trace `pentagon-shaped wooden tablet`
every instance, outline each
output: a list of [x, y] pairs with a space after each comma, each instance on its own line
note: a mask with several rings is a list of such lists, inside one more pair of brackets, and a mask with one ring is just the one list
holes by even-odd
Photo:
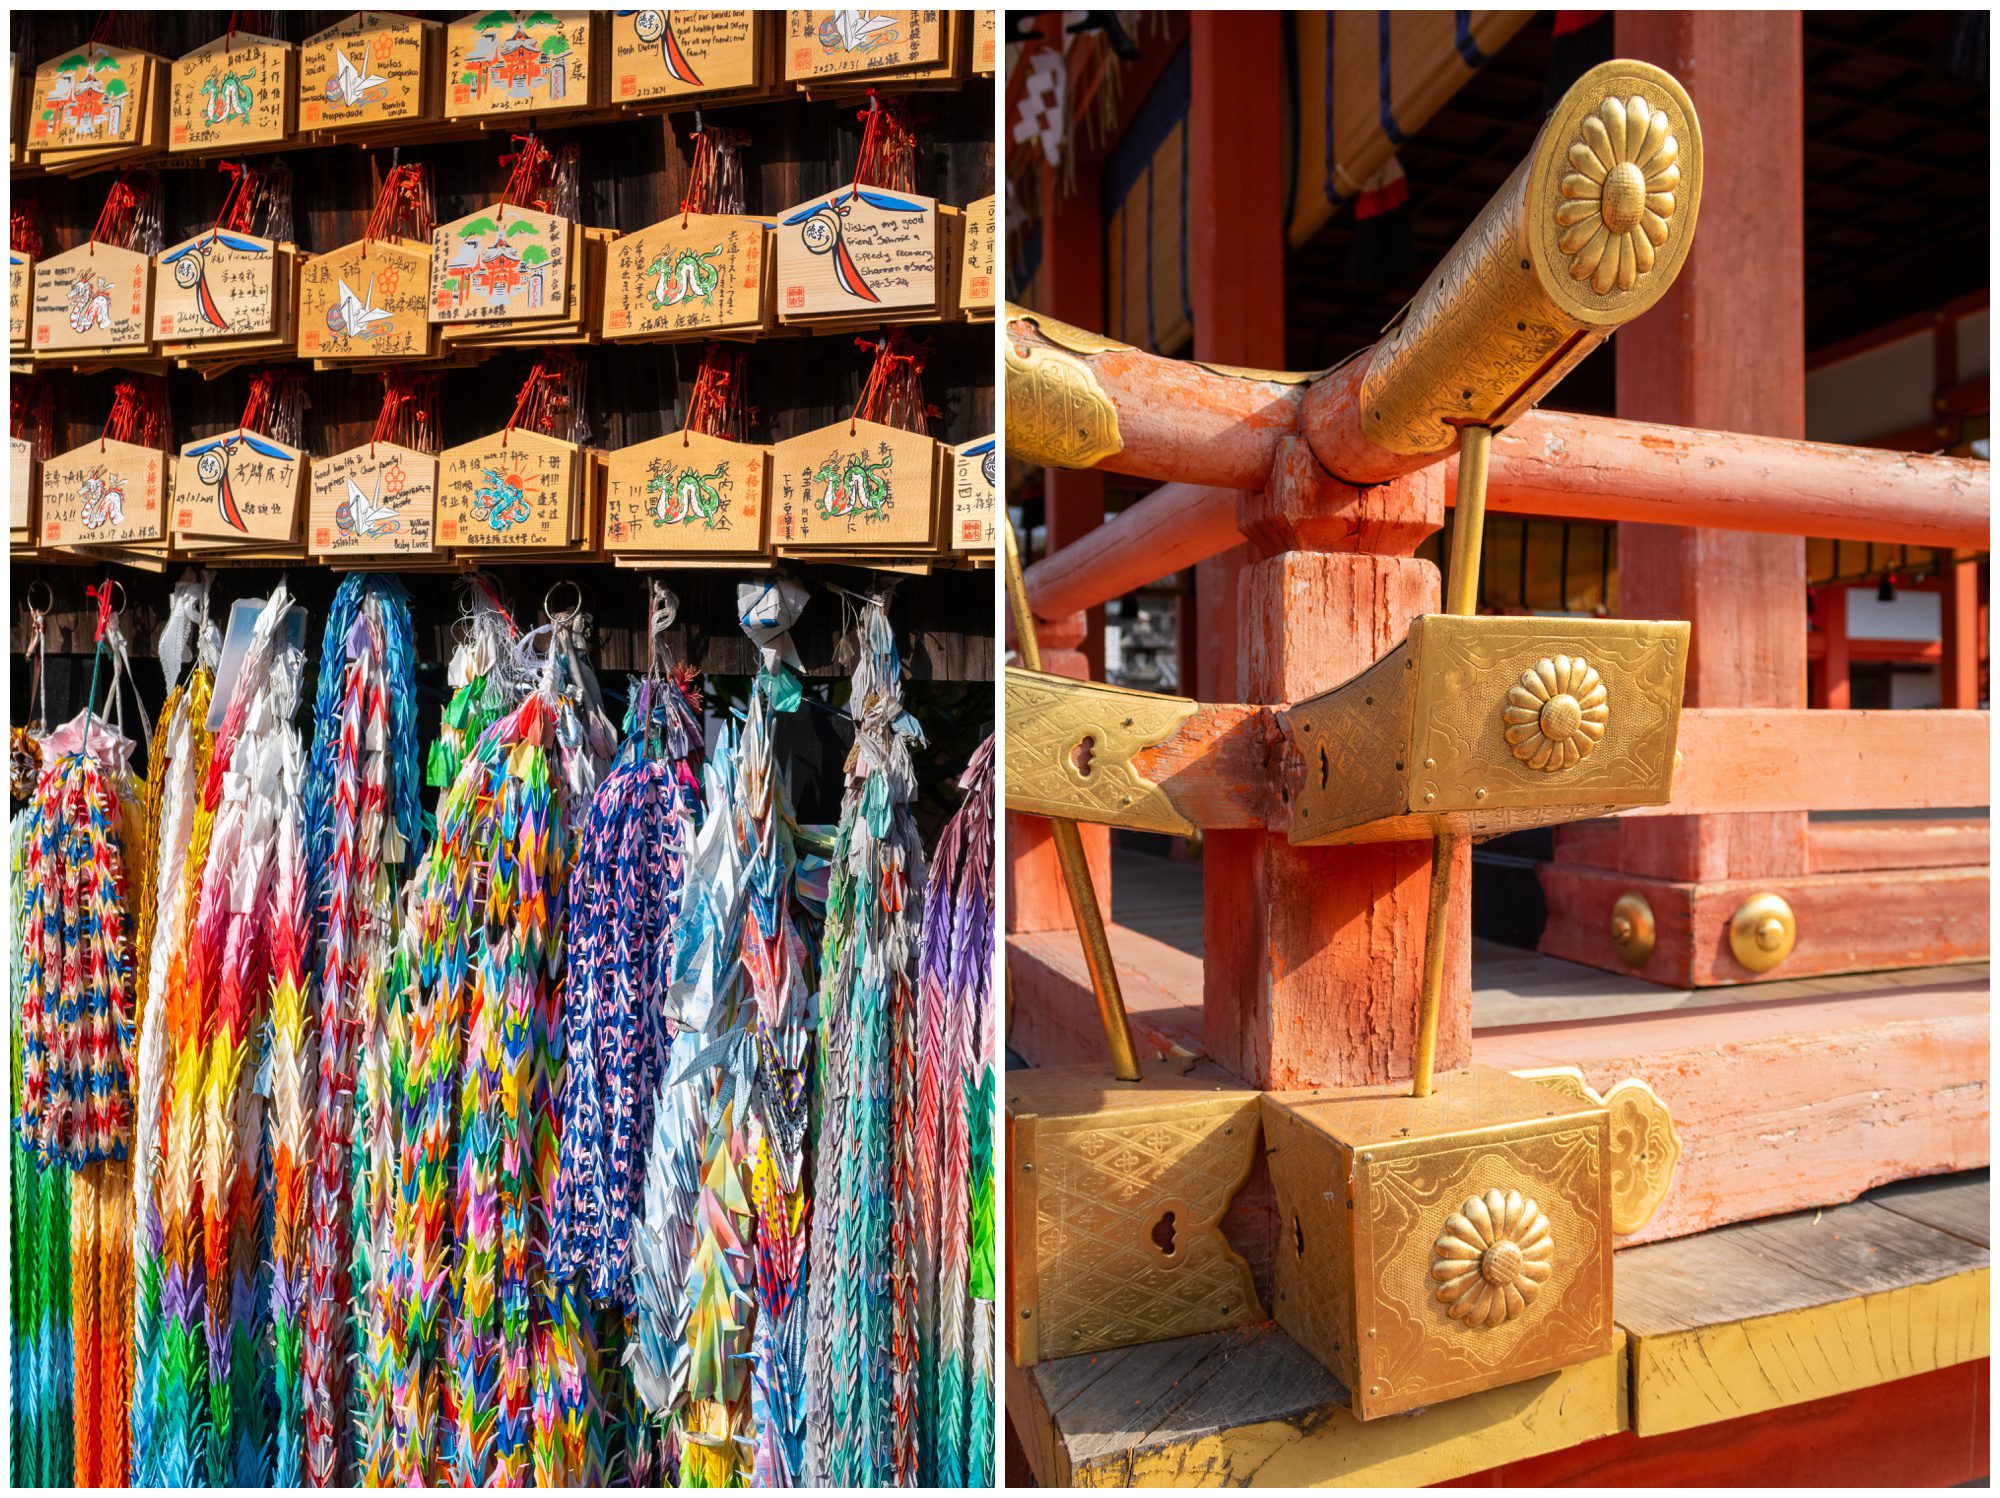
[[326, 557], [422, 555], [433, 550], [438, 458], [388, 442], [371, 442], [332, 456], [312, 459], [309, 478], [308, 550], [313, 554]]
[[151, 261], [145, 254], [93, 241], [35, 263], [31, 345], [36, 354], [74, 350], [118, 352], [144, 349], [148, 343], [148, 317], [152, 288]]
[[163, 539], [167, 455], [160, 450], [101, 437], [45, 462], [42, 469], [40, 539], [46, 545], [98, 545]]

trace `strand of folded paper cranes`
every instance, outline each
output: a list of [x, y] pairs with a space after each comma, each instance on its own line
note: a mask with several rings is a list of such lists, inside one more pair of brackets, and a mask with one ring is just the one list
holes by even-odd
[[[15, 968], [15, 1480], [154, 1485], [990, 1483], [994, 1371], [991, 740], [977, 754], [928, 879], [912, 813], [915, 743], [884, 599], [858, 602], [851, 758], [837, 831], [800, 826], [773, 734], [804, 698], [788, 633], [807, 600], [796, 583], [743, 585], [738, 608], [761, 663], [746, 708], [703, 757], [700, 683], [656, 648], [631, 688], [621, 741], [605, 716], [577, 611], [523, 635], [481, 580], [448, 673], [453, 693], [421, 771], [436, 803], [421, 809], [410, 605], [394, 579], [356, 573], [337, 592], [323, 636], [309, 742], [294, 722], [305, 662], [282, 586], [258, 608], [245, 661], [222, 686], [204, 582], [177, 588], [159, 650], [170, 684], [140, 786], [125, 768], [132, 745], [101, 715], [47, 735], [31, 804], [14, 822]], [[124, 658], [106, 586], [100, 616], [116, 696]], [[652, 638], [672, 624], [672, 596], [655, 586]]]

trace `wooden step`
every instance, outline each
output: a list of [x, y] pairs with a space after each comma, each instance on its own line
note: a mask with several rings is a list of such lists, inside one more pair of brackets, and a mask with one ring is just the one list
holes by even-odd
[[1452, 1481], [1509, 1467], [1618, 1435], [1617, 1462], [1659, 1463], [1693, 1438], [1706, 1448], [1809, 1401], [1834, 1412], [1852, 1391], [1936, 1373], [1987, 1358], [1988, 1181], [1984, 1173], [1881, 1187], [1862, 1201], [1622, 1251], [1614, 1261], [1617, 1330], [1611, 1355], [1554, 1374], [1372, 1423], [1354, 1420], [1335, 1376], [1271, 1323], [1009, 1369], [1008, 1412], [1035, 1476], [1044, 1485], [1418, 1485]]

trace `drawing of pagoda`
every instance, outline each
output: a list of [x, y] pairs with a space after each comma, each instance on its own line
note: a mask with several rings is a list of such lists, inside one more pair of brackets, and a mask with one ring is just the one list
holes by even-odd
[[483, 34], [465, 59], [465, 66], [482, 98], [490, 92], [514, 99], [529, 100], [546, 79], [549, 102], [560, 102], [566, 93], [568, 43], [559, 30], [542, 42], [536, 42], [527, 29], [529, 23], [555, 21], [543, 11], [512, 21], [512, 34], [502, 39], [501, 29], [507, 22], [507, 13], [494, 12], [477, 22]]

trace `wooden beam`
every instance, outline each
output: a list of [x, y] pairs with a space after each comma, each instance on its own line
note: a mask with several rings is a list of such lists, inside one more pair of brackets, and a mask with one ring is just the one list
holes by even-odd
[[[1215, 372], [1191, 362], [1164, 358], [1134, 348], [1113, 348], [1086, 356], [1091, 376], [1115, 409], [1124, 452], [1096, 466], [1139, 477], [1231, 488], [1256, 488], [1263, 483], [1279, 440], [1295, 430], [1303, 386], [1284, 374], [1265, 379]], [[1021, 351], [1064, 347], [1025, 318], [1009, 319], [1005, 334]]]
[[[1643, 1438], [1752, 1415], [1889, 1383], [1989, 1356], [1989, 1266], [1984, 1220], [1991, 1195], [1983, 1179], [1940, 1186], [1920, 1206], [1953, 1222], [1947, 1229], [1866, 1200], [1817, 1212], [1725, 1227], [1689, 1238], [1632, 1249], [1618, 1256], [1615, 1314], [1631, 1345], [1631, 1429]], [[1960, 1221], [1974, 1215], [1982, 1220], [1974, 1238]]]
[[1058, 1360], [1027, 1369], [1009, 1368], [1007, 1409], [1038, 1480], [1045, 1486], [1422, 1486], [1592, 1440], [1623, 1429], [1623, 1338], [1605, 1356], [1532, 1380], [1447, 1401], [1411, 1414], [1367, 1422], [1356, 1421], [1334, 1376], [1275, 1325], [1262, 1325]]
[[1979, 705], [1979, 671], [1983, 640], [1979, 624], [1979, 562], [1975, 559], [1949, 563], [1942, 597], [1943, 629], [1942, 707], [1975, 710]]
[[[1679, 751], [1682, 757], [1669, 805], [1632, 808], [1618, 820], [1693, 812], [1874, 811], [1982, 806], [1990, 796], [1991, 715], [1981, 711], [1833, 711], [1802, 709], [1689, 708], [1680, 715]], [[1282, 710], [1242, 704], [1203, 704], [1165, 739], [1134, 757], [1133, 768], [1162, 789], [1187, 820], [1204, 829], [1285, 829], [1291, 797], [1284, 786], [1304, 773], [1283, 726]]]
[[[1497, 436], [1492, 448], [1488, 502], [1493, 511], [1559, 518], [1698, 526], [1738, 532], [1965, 549], [1985, 548], [1991, 520], [1990, 465], [1979, 461], [1544, 411], [1530, 412]], [[1237, 476], [1231, 488], [1189, 472], [1149, 476], [1186, 478], [1135, 504], [1056, 563], [1046, 559], [1027, 570], [1031, 600], [1038, 614], [1053, 617], [1114, 597], [1235, 545], [1240, 540], [1239, 489], [1260, 486], [1263, 476]], [[1445, 459], [1448, 494], [1457, 463]]]
[[[1656, 880], [1627, 872], [1549, 861], [1537, 869], [1550, 914], [1539, 941], [1542, 952], [1675, 987], [1706, 988], [1982, 960], [1990, 954], [1989, 919], [1990, 872], [1987, 866], [1789, 875], [1711, 882]], [[1797, 945], [1777, 967], [1756, 973], [1736, 961], [1728, 934], [1735, 913], [1747, 900], [1769, 892], [1789, 904], [1797, 921]], [[1613, 904], [1627, 893], [1642, 896], [1650, 905], [1658, 932], [1654, 949], [1642, 967], [1627, 966], [1611, 935]]]
[[1808, 827], [1810, 865], [1813, 873], [1824, 873], [1907, 868], [1928, 868], [1990, 864], [1991, 823], [1987, 820], [1895, 820], [1860, 822], [1812, 822]]
[[1942, 979], [1820, 1002], [1750, 1003], [1573, 1023], [1481, 1030], [1474, 1037], [1474, 1061], [1510, 1069], [1576, 1064], [1601, 1091], [1630, 1076], [1649, 1081], [1669, 1105], [1685, 1148], [1672, 1190], [1655, 1218], [1625, 1242], [1647, 1242], [1699, 1233], [1722, 1224], [1850, 1200], [1873, 1187], [1908, 1177], [1982, 1168], [1989, 1162], [1989, 994], [1982, 974], [1960, 982]]
[[1472, 1487], [1575, 1488], [1602, 1491], [1660, 1488], [1780, 1488], [1813, 1484], [1919, 1488], [1981, 1485], [1990, 1468], [1990, 1360], [1980, 1359], [1878, 1387], [1644, 1440], [1629, 1431], [1538, 1457], [1499, 1466], [1446, 1485]]

